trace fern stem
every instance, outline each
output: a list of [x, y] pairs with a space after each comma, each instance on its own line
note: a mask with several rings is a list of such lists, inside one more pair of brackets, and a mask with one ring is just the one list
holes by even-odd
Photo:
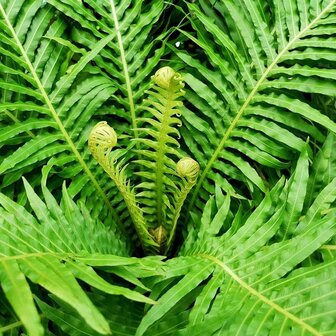
[[191, 199], [188, 208], [187, 214], [189, 214], [195, 202], [199, 192], [205, 179], [213, 164], [217, 159], [220, 153], [225, 146], [226, 143], [246, 109], [249, 105], [262, 84], [267, 78], [270, 72], [277, 64], [281, 58], [291, 47], [297, 40], [304, 36], [305, 33], [315, 25], [317, 21], [321, 19], [327, 12], [331, 10], [334, 5], [336, 4], [336, 0], [333, 0], [313, 21], [302, 30], [293, 38], [275, 58], [272, 62], [264, 72], [247, 98], [239, 110], [236, 116], [225, 133], [214, 153], [208, 162], [201, 175]]
[[322, 334], [317, 330], [303, 320], [294, 315], [271, 300], [266, 297], [248, 284], [235, 273], [231, 268], [221, 261], [215, 257], [211, 255], [199, 254], [200, 257], [211, 261], [221, 268], [235, 281], [243, 288], [249, 292], [250, 294], [254, 296], [259, 300], [270, 307], [270, 308], [275, 310], [281, 314], [286, 318], [291, 320], [297, 324], [305, 330], [316, 336], [322, 336]]
[[179, 196], [176, 203], [172, 223], [172, 228], [171, 226], [169, 237], [166, 244], [166, 249], [165, 253], [167, 254], [168, 253], [175, 235], [176, 228], [177, 226], [177, 222], [180, 216], [181, 210], [185, 200], [188, 194], [193, 187], [195, 183], [194, 181], [189, 181], [183, 187]]
[[163, 188], [164, 184], [163, 182], [164, 172], [164, 161], [166, 150], [165, 151], [166, 144], [166, 140], [168, 133], [168, 129], [170, 117], [169, 111], [173, 108], [172, 102], [172, 98], [173, 92], [167, 92], [167, 102], [163, 116], [161, 127], [159, 134], [158, 143], [158, 147], [156, 159], [156, 191], [155, 189], [156, 194], [157, 222], [157, 226], [161, 226], [165, 223], [165, 219], [163, 217], [163, 200], [164, 192]]
[[170, 234], [166, 246], [166, 253], [168, 253], [175, 235], [176, 228], [178, 219], [179, 219], [181, 210], [186, 198], [188, 194], [195, 184], [199, 173], [200, 167], [197, 161], [193, 159], [188, 157], [183, 157], [176, 165], [176, 171], [178, 175], [182, 178], [182, 183], [181, 190], [177, 198], [174, 208], [175, 208], [172, 219], [172, 224], [170, 230]]
[[133, 129], [135, 139], [136, 138], [138, 138], [137, 124], [136, 119], [135, 107], [132, 88], [126, 59], [125, 52], [123, 44], [122, 35], [121, 37], [119, 22], [117, 17], [116, 8], [113, 0], [110, 0], [110, 3], [112, 15], [114, 22], [115, 27], [117, 36], [118, 44], [120, 52], [120, 56], [123, 68], [125, 78], [127, 93], [128, 97]]
[[119, 222], [119, 218], [112, 207], [105, 193], [100, 186], [98, 182], [80, 154], [67, 131], [66, 130], [44, 88], [30, 60], [13, 27], [3, 8], [2, 4], [0, 4], [0, 11], [7, 25], [10, 30], [15, 41], [37, 85], [45, 101], [45, 102], [58, 126], [60, 131], [68, 144], [73, 153], [85, 172], [87, 174], [106, 204], [116, 221]]
[[0, 327], [0, 333], [8, 332], [9, 331], [13, 329], [19, 328], [19, 327], [23, 326], [23, 323], [21, 321], [17, 321], [17, 322], [12, 323], [6, 326]]

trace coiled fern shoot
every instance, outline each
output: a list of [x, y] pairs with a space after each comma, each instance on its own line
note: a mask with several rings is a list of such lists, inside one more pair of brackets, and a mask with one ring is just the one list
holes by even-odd
[[[180, 213], [184, 202], [189, 192], [196, 182], [200, 167], [197, 162], [191, 158], [184, 157], [178, 152], [180, 135], [178, 129], [181, 124], [180, 120], [182, 103], [181, 99], [185, 93], [183, 89], [184, 85], [181, 75], [169, 67], [162, 67], [152, 78], [153, 85], [147, 92], [148, 98], [144, 100], [142, 108], [145, 113], [143, 117], [137, 119], [137, 124], [141, 126], [137, 129], [138, 137], [132, 140], [136, 142], [136, 151], [139, 159], [133, 161], [139, 169], [131, 174], [126, 172], [130, 165], [125, 165], [120, 150], [113, 149], [117, 142], [117, 136], [112, 127], [108, 126], [106, 122], [100, 122], [93, 129], [89, 137], [89, 148], [92, 154], [114, 182], [124, 199], [145, 253], [168, 253], [172, 245]], [[130, 180], [132, 176], [136, 176], [135, 181]]]

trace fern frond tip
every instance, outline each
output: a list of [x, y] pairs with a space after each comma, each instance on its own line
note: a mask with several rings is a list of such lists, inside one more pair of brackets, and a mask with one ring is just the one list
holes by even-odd
[[168, 89], [175, 85], [179, 85], [183, 87], [184, 85], [182, 81], [182, 76], [170, 67], [166, 65], [166, 67], [161, 68], [152, 76], [152, 80], [153, 80], [155, 84], [164, 89]]
[[95, 125], [90, 134], [88, 142], [90, 151], [94, 154], [97, 150], [98, 148], [101, 150], [112, 149], [117, 143], [117, 135], [113, 128], [108, 125], [106, 121], [102, 121]]
[[200, 169], [198, 162], [193, 159], [189, 157], [185, 157], [178, 161], [178, 162], [176, 166], [176, 170], [178, 174], [181, 178], [185, 177], [188, 179], [192, 180], [196, 180], [197, 177]]

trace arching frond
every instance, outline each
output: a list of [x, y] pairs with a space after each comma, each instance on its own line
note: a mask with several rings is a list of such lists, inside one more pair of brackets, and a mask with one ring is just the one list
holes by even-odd
[[0, 2], [1, 20], [1, 71], [0, 80], [1, 100], [0, 105], [1, 121], [5, 127], [0, 144], [7, 154], [0, 157], [0, 172], [2, 176], [2, 191], [10, 194], [22, 175], [29, 173], [32, 184], [39, 186], [33, 180], [42, 165], [48, 163], [50, 174], [54, 176], [55, 187], [59, 187], [63, 179], [74, 180], [69, 187], [70, 196], [86, 199], [88, 207], [95, 209], [95, 213], [109, 225], [125, 222], [124, 227], [128, 227], [129, 218], [124, 202], [116, 194], [116, 189], [100, 167], [93, 161], [87, 148], [87, 138], [93, 124], [92, 117], [109, 114], [108, 119], [118, 114], [119, 122], [113, 122], [115, 128], [122, 133], [132, 134], [136, 119], [135, 110], [151, 73], [157, 65], [163, 52], [162, 43], [148, 34], [154, 27], [164, 9], [163, 1], [154, 1], [151, 6], [140, 3], [131, 10], [121, 3], [108, 1], [97, 4], [89, 1], [86, 7], [76, 1], [70, 2], [46, 1], [17, 1], [13, 7], [11, 0]]
[[324, 128], [336, 132], [335, 123], [324, 114], [311, 98], [312, 94], [334, 97], [334, 67], [333, 46], [335, 35], [326, 29], [326, 22], [335, 15], [335, 1], [324, 1], [315, 6], [316, 1], [264, 1], [265, 7], [259, 6], [260, 1], [229, 1], [201, 1], [188, 5], [192, 15], [191, 22], [196, 34], [182, 30], [182, 36], [195, 45], [195, 52], [187, 53], [181, 47], [174, 49], [183, 64], [189, 65], [184, 76], [187, 86], [186, 98], [189, 102], [183, 112], [183, 120], [185, 127], [180, 131], [191, 154], [200, 162], [202, 172], [192, 197], [188, 210], [192, 210], [194, 204], [201, 206], [205, 203], [202, 194], [214, 190], [214, 184], [219, 183], [223, 189], [232, 194], [243, 194], [236, 186], [238, 181], [244, 182], [252, 194], [255, 187], [265, 192], [269, 187], [267, 172], [261, 167], [269, 167], [278, 170], [285, 168], [305, 145], [306, 137], [310, 136], [310, 141], [319, 143], [324, 140], [325, 134]]
[[[73, 319], [83, 319], [89, 328], [100, 334], [107, 334], [111, 331], [108, 322], [96, 307], [76, 280], [78, 280], [102, 293], [113, 295], [120, 295], [130, 300], [151, 304], [155, 302], [138, 292], [116, 282], [109, 274], [113, 274], [142, 288], [147, 288], [136, 278], [159, 274], [160, 258], [138, 259], [127, 257], [128, 252], [124, 239], [119, 235], [109, 230], [99, 221], [91, 217], [88, 211], [83, 204], [76, 205], [71, 199], [67, 190], [64, 186], [62, 200], [59, 205], [47, 188], [42, 186], [45, 202], [40, 199], [29, 184], [25, 182], [26, 191], [29, 202], [34, 214], [31, 214], [21, 206], [11, 200], [3, 194], [0, 194], [0, 229], [1, 233], [0, 262], [0, 279], [2, 290], [15, 312], [30, 335], [44, 335], [41, 320], [33, 300], [33, 293], [39, 298], [39, 293], [30, 283], [34, 283], [48, 291], [58, 300], [72, 309]], [[42, 307], [47, 307], [43, 297], [36, 301]], [[130, 276], [127, 272], [127, 266], [132, 271]], [[14, 316], [10, 319], [15, 321]], [[8, 320], [7, 325], [12, 321]]]
[[[171, 334], [191, 335], [237, 335], [260, 334], [295, 335], [305, 333], [312, 335], [333, 334], [335, 325], [334, 307], [336, 299], [334, 288], [335, 280], [335, 259], [322, 259], [319, 249], [335, 235], [335, 218], [336, 182], [335, 178], [319, 193], [313, 203], [309, 203], [307, 211], [302, 209], [303, 197], [292, 198], [299, 187], [301, 196], [306, 194], [305, 189], [308, 183], [308, 178], [299, 178], [308, 174], [308, 160], [307, 153], [303, 152], [297, 166], [295, 173], [287, 183], [282, 178], [249, 215], [240, 218], [239, 222], [227, 229], [226, 222], [230, 220], [229, 205], [229, 196], [223, 196], [220, 190], [207, 202], [198, 231], [191, 230], [180, 252], [180, 256], [168, 262], [165, 277], [148, 284], [153, 286], [153, 297], [159, 304], [150, 308], [140, 324], [136, 335], [155, 333], [161, 323], [169, 323]], [[299, 265], [309, 257], [313, 260], [310, 266]], [[172, 315], [180, 317], [180, 321], [175, 324], [170, 320]]]

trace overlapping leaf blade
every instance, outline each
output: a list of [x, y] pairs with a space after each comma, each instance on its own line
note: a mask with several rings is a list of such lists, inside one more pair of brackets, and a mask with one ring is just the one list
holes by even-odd
[[[193, 15], [191, 21], [195, 34], [181, 30], [181, 36], [187, 38], [205, 54], [195, 53], [191, 55], [179, 48], [174, 50], [182, 63], [188, 65], [186, 81], [192, 91], [185, 96], [190, 103], [183, 116], [186, 129], [182, 131], [183, 137], [189, 149], [200, 161], [203, 171], [195, 189], [188, 210], [192, 210], [194, 204], [200, 206], [205, 202], [200, 202], [202, 190], [213, 190], [214, 181], [221, 184], [222, 188], [232, 193], [237, 181], [242, 181], [248, 185], [252, 194], [254, 189], [253, 184], [263, 191], [267, 190], [267, 174], [263, 167], [283, 170], [303, 148], [306, 137], [319, 142], [325, 140], [318, 127], [311, 128], [310, 121], [336, 132], [335, 123], [319, 111], [310, 99], [309, 94], [334, 96], [334, 86], [333, 67], [332, 56], [328, 57], [327, 40], [331, 46], [334, 37], [323, 33], [317, 38], [314, 30], [324, 27], [324, 21], [333, 16], [335, 9], [336, 1], [324, 1], [319, 7], [314, 7], [314, 1], [281, 1], [266, 2], [262, 13], [259, 1], [201, 1], [196, 4], [190, 4], [189, 9]], [[204, 136], [210, 140], [207, 147]]]
[[[120, 221], [120, 216], [128, 223], [126, 207], [119, 197], [109, 197], [117, 193], [113, 184], [91, 157], [87, 149], [87, 138], [95, 115], [107, 115], [108, 119], [124, 110], [121, 118], [116, 124], [117, 133], [132, 133], [131, 128], [135, 128], [135, 114], [150, 74], [154, 71], [164, 50], [159, 41], [154, 43], [149, 35], [164, 9], [163, 1], [157, 1], [149, 6], [140, 2], [130, 10], [123, 3], [105, 2], [98, 4], [92, 2], [86, 7], [75, 2], [18, 1], [14, 4], [4, 0], [1, 4], [2, 49], [1, 102], [2, 119], [7, 127], [8, 136], [1, 143], [7, 152], [5, 157], [0, 156], [1, 171], [5, 182], [3, 191], [9, 193], [22, 174], [33, 169], [30, 175], [39, 174], [39, 167], [49, 161], [50, 173], [55, 176], [55, 184], [61, 185], [63, 179], [76, 180], [69, 188], [71, 195], [85, 198], [91, 205], [95, 204], [96, 213], [111, 226]], [[109, 64], [109, 58], [113, 53], [117, 53], [113, 64]], [[70, 15], [77, 23], [69, 24], [66, 15]], [[50, 123], [38, 123], [46, 120], [46, 114]], [[116, 27], [122, 32], [114, 32]], [[49, 137], [50, 141], [40, 140]], [[99, 21], [99, 15], [105, 19]], [[72, 36], [72, 41], [68, 40]]]
[[[101, 334], [108, 334], [110, 330], [109, 324], [77, 282], [78, 279], [98, 290], [111, 295], [121, 295], [131, 300], [152, 304], [156, 303], [139, 292], [115, 283], [108, 274], [113, 273], [116, 266], [116, 275], [128, 279], [144, 288], [138, 278], [149, 275], [160, 274], [160, 258], [149, 258], [148, 262], [127, 257], [128, 251], [121, 237], [110, 231], [102, 223], [91, 217], [85, 207], [76, 205], [69, 197], [67, 189], [63, 187], [63, 199], [60, 206], [45, 186], [42, 187], [46, 202], [42, 201], [27, 182], [25, 182], [28, 199], [34, 215], [29, 214], [25, 209], [2, 194], [0, 195], [1, 245], [1, 282], [3, 290], [30, 335], [43, 335], [41, 323], [32, 299], [32, 289], [26, 279], [41, 286], [74, 309], [92, 329]], [[121, 266], [134, 266], [133, 277], [123, 276]], [[90, 266], [103, 267], [107, 272], [104, 278]], [[14, 297], [19, 297], [27, 301], [22, 305]]]
[[[308, 166], [307, 150], [303, 150], [295, 171], [287, 184], [282, 178], [250, 215], [241, 218], [235, 230], [225, 228], [226, 217], [230, 217], [229, 211], [221, 209], [226, 204], [210, 199], [205, 207], [198, 235], [191, 231], [180, 253], [180, 257], [175, 259], [174, 268], [183, 272], [174, 274], [180, 277], [166, 287], [171, 275], [168, 271], [165, 277], [154, 282], [153, 293], [160, 293], [159, 298], [155, 297], [159, 304], [164, 303], [163, 307], [157, 306], [151, 308], [144, 317], [138, 329], [138, 335], [148, 334], [159, 322], [169, 321], [170, 310], [174, 310], [175, 314], [185, 309], [181, 301], [188, 291], [194, 291], [189, 299], [183, 328], [175, 324], [181, 335], [196, 334], [219, 335], [223, 333], [230, 335], [262, 334], [295, 335], [302, 332], [313, 335], [334, 333], [334, 313], [333, 308], [336, 298], [333, 288], [335, 283], [335, 259], [320, 260], [318, 249], [335, 236], [335, 210], [334, 206], [336, 198], [335, 178], [319, 193], [313, 203], [309, 203], [308, 211], [303, 209], [303, 202], [309, 181], [307, 176]], [[185, 256], [188, 256], [190, 268], [185, 276], [183, 273]], [[222, 229], [208, 230], [210, 229], [221, 217]], [[308, 257], [312, 260], [313, 266], [300, 266]], [[198, 273], [203, 275], [203, 281], [194, 287]], [[300, 204], [296, 199], [297, 188], [300, 190]], [[169, 298], [174, 297], [175, 306], [171, 308]], [[216, 198], [223, 200], [223, 195], [217, 191]], [[326, 299], [326, 310], [321, 307]], [[282, 231], [286, 235], [278, 235]], [[218, 234], [221, 230], [225, 232]]]

